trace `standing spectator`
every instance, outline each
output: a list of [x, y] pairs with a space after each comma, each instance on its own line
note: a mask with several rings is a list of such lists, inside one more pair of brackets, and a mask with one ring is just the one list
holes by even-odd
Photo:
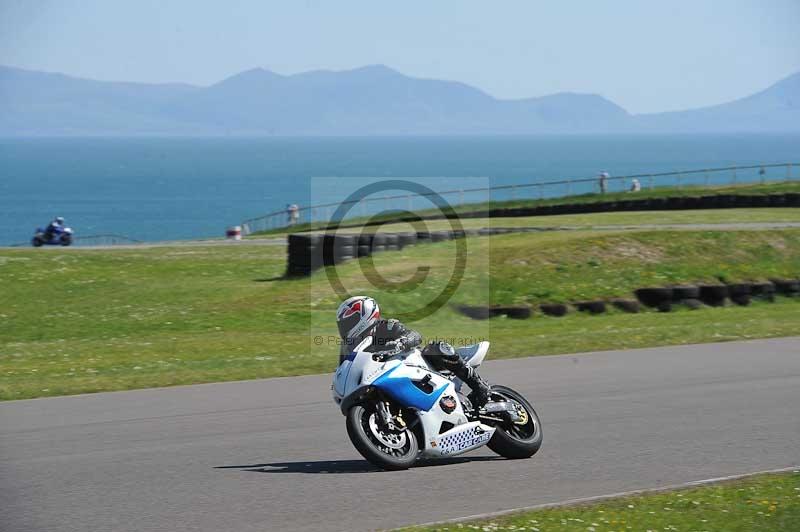
[[291, 220], [290, 225], [295, 225], [298, 223], [299, 219], [299, 206], [296, 204], [292, 204], [290, 207], [291, 214], [290, 215]]
[[287, 203], [286, 206], [287, 221], [287, 225], [291, 226], [293, 222], [293, 208], [292, 210], [293, 205]]
[[630, 191], [633, 192], [640, 192], [641, 190], [641, 185], [638, 179], [634, 177], [631, 181], [631, 186]]
[[598, 182], [599, 182], [600, 193], [604, 195], [607, 191], [607, 186], [608, 180], [610, 176], [608, 172], [603, 171], [599, 174], [599, 178]]

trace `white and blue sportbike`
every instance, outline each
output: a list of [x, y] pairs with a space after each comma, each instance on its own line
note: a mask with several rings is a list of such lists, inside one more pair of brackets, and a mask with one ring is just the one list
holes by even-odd
[[[335, 373], [332, 387], [334, 400], [346, 417], [347, 432], [356, 449], [372, 464], [385, 469], [396, 470], [410, 468], [419, 457], [431, 458], [455, 456], [485, 445], [501, 456], [508, 458], [528, 458], [538, 451], [542, 442], [542, 431], [539, 418], [532, 406], [522, 395], [505, 386], [491, 386], [490, 401], [476, 410], [462, 391], [462, 382], [448, 372], [436, 372], [428, 365], [419, 348], [389, 355], [364, 351], [372, 342], [369, 336], [347, 356]], [[489, 341], [461, 348], [454, 351], [471, 366], [477, 368], [488, 353]], [[453, 349], [448, 344], [438, 344], [444, 349]]]

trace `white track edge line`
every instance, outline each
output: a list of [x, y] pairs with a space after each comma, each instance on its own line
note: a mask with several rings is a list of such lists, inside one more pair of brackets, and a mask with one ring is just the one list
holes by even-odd
[[652, 494], [724, 482], [737, 480], [763, 474], [770, 474], [800, 471], [800, 465], [781, 468], [758, 471], [741, 474], [705, 479], [658, 487], [641, 489], [602, 495], [571, 499], [563, 501], [548, 503], [472, 515], [415, 525], [409, 527], [422, 527], [456, 523], [467, 521], [489, 519], [517, 513], [553, 508], [575, 506], [618, 498], [648, 494]]

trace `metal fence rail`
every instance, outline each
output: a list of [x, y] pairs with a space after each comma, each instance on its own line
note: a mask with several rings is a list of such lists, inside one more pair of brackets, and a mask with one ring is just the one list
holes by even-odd
[[[679, 188], [693, 186], [719, 186], [800, 180], [800, 173], [792, 168], [800, 166], [798, 162], [700, 169], [666, 172], [645, 173], [620, 176], [609, 176], [606, 180], [606, 193], [630, 191], [633, 183], [637, 180], [642, 190], [651, 190], [657, 187], [672, 186]], [[436, 193], [446, 198], [454, 198], [449, 202], [454, 206], [475, 203], [522, 200], [551, 199], [591, 193], [601, 193], [599, 176], [593, 177], [508, 185], [480, 188], [468, 188], [442, 191]], [[371, 213], [382, 203], [384, 208], [413, 210], [413, 203], [416, 197], [424, 197], [432, 194], [411, 195], [407, 193], [364, 198], [358, 202], [332, 202], [300, 207], [298, 224], [329, 220], [335, 209], [344, 204], [359, 204], [362, 208], [353, 210], [351, 217]], [[241, 223], [243, 235], [291, 226], [286, 209], [245, 220]]]

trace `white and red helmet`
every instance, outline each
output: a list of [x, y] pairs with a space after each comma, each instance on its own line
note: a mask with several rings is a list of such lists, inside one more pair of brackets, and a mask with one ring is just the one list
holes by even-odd
[[340, 335], [343, 340], [352, 342], [360, 340], [370, 333], [380, 318], [380, 310], [376, 301], [370, 297], [364, 296], [353, 296], [342, 303], [337, 310], [337, 324]]

